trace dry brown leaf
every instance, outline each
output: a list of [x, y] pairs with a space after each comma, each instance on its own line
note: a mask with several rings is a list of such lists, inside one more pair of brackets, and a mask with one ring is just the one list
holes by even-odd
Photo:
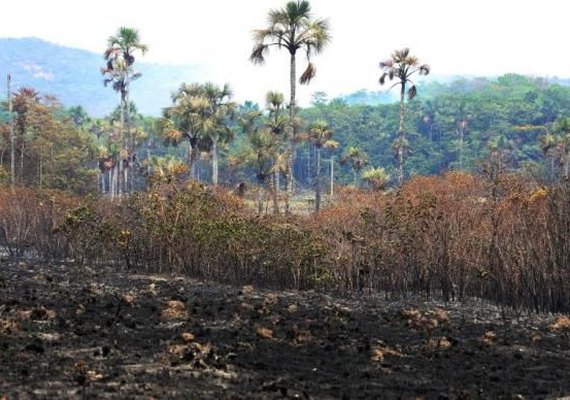
[[555, 332], [570, 331], [570, 318], [567, 316], [559, 316], [555, 321], [555, 322], [550, 325], [549, 328], [550, 331]]
[[371, 360], [375, 362], [379, 362], [384, 360], [385, 356], [402, 356], [402, 353], [398, 352], [398, 351], [386, 346], [373, 346], [372, 351]]
[[438, 308], [436, 308], [434, 314], [436, 320], [440, 323], [448, 323], [449, 321], [449, 312], [446, 310]]
[[165, 303], [165, 308], [162, 310], [161, 317], [164, 320], [181, 319], [185, 319], [189, 316], [185, 305], [183, 302], [176, 300], [170, 300]]
[[497, 340], [497, 336], [495, 332], [493, 331], [488, 331], [482, 336], [481, 340], [487, 344], [490, 345], [492, 345], [496, 344]]
[[205, 354], [211, 353], [212, 347], [211, 343], [201, 344], [197, 342], [194, 342], [189, 345], [198, 353]]
[[295, 344], [306, 343], [311, 341], [315, 339], [313, 335], [310, 331], [306, 330], [296, 330], [294, 333], [295, 336], [293, 340]]
[[246, 285], [245, 287], [244, 285], [241, 291], [243, 295], [251, 295], [254, 291], [255, 290], [253, 286], [251, 285]]
[[173, 345], [169, 345], [167, 349], [168, 353], [178, 356], [182, 356], [182, 355], [187, 348], [187, 346], [186, 345], [178, 344], [171, 344]]
[[401, 315], [405, 318], [412, 319], [416, 319], [420, 317], [421, 316], [421, 312], [419, 310], [415, 309], [405, 309], [401, 311]]
[[189, 332], [184, 332], [180, 334], [180, 336], [183, 341], [187, 343], [189, 342], [193, 342], [195, 339], [195, 335]]
[[92, 381], [97, 381], [102, 379], [103, 377], [103, 375], [102, 374], [98, 372], [93, 370], [89, 370], [88, 372], [87, 370], [87, 377]]
[[19, 327], [18, 323], [10, 319], [4, 320], [5, 319], [0, 319], [0, 331], [4, 334], [13, 334], [19, 331]]
[[78, 304], [77, 309], [76, 307], [75, 314], [76, 316], [80, 316], [84, 314], [85, 312], [85, 306], [82, 304]]
[[134, 304], [135, 300], [135, 298], [133, 295], [129, 294], [126, 294], [121, 297], [121, 301], [125, 304], [130, 306]]
[[277, 304], [278, 300], [278, 296], [276, 294], [272, 293], [271, 293], [265, 297], [264, 302], [267, 305], [273, 305]]
[[256, 329], [256, 333], [261, 337], [267, 339], [273, 339], [273, 333], [270, 329], [262, 327], [257, 327]]
[[293, 304], [289, 305], [287, 309], [290, 313], [294, 313], [298, 311], [298, 306], [296, 304]]
[[443, 349], [447, 349], [452, 347], [452, 343], [445, 337], [441, 337], [443, 338], [432, 338], [428, 343], [428, 347]]

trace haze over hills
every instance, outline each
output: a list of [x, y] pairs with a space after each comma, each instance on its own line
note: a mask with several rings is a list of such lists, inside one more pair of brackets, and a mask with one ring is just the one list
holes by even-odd
[[[84, 50], [60, 46], [36, 38], [8, 39], [0, 39], [0, 78], [3, 83], [8, 72], [12, 75], [12, 83], [14, 91], [23, 86], [31, 87], [43, 94], [55, 95], [65, 106], [82, 105], [91, 115], [102, 116], [110, 113], [118, 105], [118, 95], [109, 87], [105, 87], [100, 69], [104, 64], [103, 55]], [[135, 69], [144, 75], [132, 84], [132, 98], [141, 113], [149, 115], [159, 115], [161, 109], [170, 103], [170, 94], [183, 82], [191, 82], [200, 79], [198, 67], [190, 65], [176, 66], [145, 63], [144, 58], [140, 57], [136, 60]], [[0, 93], [5, 93], [4, 89]]]
[[[104, 87], [100, 69], [104, 64], [103, 54], [58, 45], [36, 38], [0, 38], [0, 82], [5, 82], [6, 74], [11, 73], [14, 91], [23, 86], [31, 87], [43, 94], [55, 95], [65, 106], [81, 105], [93, 116], [99, 117], [109, 114], [118, 105], [118, 95], [109, 87]], [[143, 73], [143, 77], [133, 83], [131, 97], [136, 104], [140, 112], [146, 115], [158, 116], [162, 108], [170, 104], [170, 94], [183, 82], [204, 81], [204, 69], [198, 65], [170, 65], [145, 62], [143, 57], [138, 56], [134, 69]], [[354, 88], [354, 92], [340, 96], [348, 104], [362, 104], [375, 105], [395, 102], [398, 98], [397, 91], [383, 90], [379, 86], [378, 90], [371, 90]], [[418, 85], [431, 85], [436, 82], [447, 84], [458, 79], [466, 79], [459, 76], [442, 76], [436, 74]], [[570, 85], [569, 79], [548, 78], [548, 82]], [[0, 91], [0, 99], [5, 97], [5, 89]]]

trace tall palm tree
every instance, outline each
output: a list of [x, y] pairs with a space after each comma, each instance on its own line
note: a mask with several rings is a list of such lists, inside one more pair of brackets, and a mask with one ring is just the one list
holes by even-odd
[[429, 65], [425, 64], [420, 65], [419, 61], [416, 57], [411, 55], [408, 48], [394, 51], [389, 59], [380, 63], [380, 67], [383, 72], [379, 80], [380, 85], [384, 85], [387, 79], [391, 81], [397, 80], [391, 87], [400, 86], [400, 117], [398, 135], [394, 146], [397, 153], [398, 161], [398, 183], [401, 187], [404, 179], [404, 153], [407, 146], [407, 141], [405, 137], [404, 120], [405, 122], [405, 96], [408, 95], [408, 100], [412, 100], [417, 95], [417, 89], [410, 77], [416, 73], [420, 75], [427, 75], [430, 71]]
[[[321, 19], [312, 19], [310, 3], [306, 0], [288, 1], [284, 8], [270, 10], [268, 14], [268, 27], [254, 31], [254, 39], [255, 43], [249, 59], [256, 64], [264, 64], [266, 56], [271, 48], [284, 49], [288, 51], [290, 58], [290, 92], [289, 115], [291, 125], [292, 137], [296, 136], [296, 126], [294, 122], [296, 114], [296, 59], [298, 50], [304, 51], [307, 61], [307, 66], [298, 81], [302, 84], [308, 84], [315, 75], [316, 69], [311, 60], [311, 56], [320, 53], [330, 40], [330, 32], [327, 20]], [[292, 162], [293, 152], [291, 148], [287, 169], [287, 197], [291, 196], [293, 191]], [[286, 212], [290, 211], [286, 202]]]
[[325, 121], [319, 120], [311, 124], [309, 128], [309, 139], [316, 149], [316, 161], [317, 165], [316, 168], [317, 172], [315, 186], [315, 207], [316, 211], [319, 211], [321, 202], [321, 152], [322, 148], [326, 148], [330, 149], [338, 147], [338, 142], [331, 140], [333, 132]]
[[[148, 50], [148, 45], [141, 43], [138, 30], [126, 27], [120, 27], [116, 35], [108, 37], [108, 46], [104, 53], [106, 63], [105, 67], [101, 68], [102, 73], [105, 77], [104, 82], [105, 86], [110, 84], [114, 90], [120, 94], [120, 103], [121, 123], [123, 131], [121, 141], [121, 150], [120, 158], [127, 156], [132, 150], [133, 145], [129, 130], [130, 118], [129, 120], [127, 109], [129, 102], [130, 83], [140, 77], [141, 73], [133, 71], [133, 66], [135, 59], [134, 54], [139, 51], [144, 55]], [[123, 162], [117, 162], [119, 175], [120, 177]], [[124, 187], [126, 192], [127, 184], [127, 178], [125, 175], [124, 180]], [[122, 190], [119, 183], [118, 194], [120, 195]]]

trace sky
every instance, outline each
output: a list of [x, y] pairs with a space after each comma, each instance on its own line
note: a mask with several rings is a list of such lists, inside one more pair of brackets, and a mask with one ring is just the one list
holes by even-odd
[[[408, 46], [421, 62], [430, 64], [433, 76], [418, 79], [425, 81], [441, 76], [458, 75], [490, 76], [513, 72], [527, 75], [547, 77], [570, 77], [570, 52], [567, 48], [569, 3], [564, 0], [410, 0], [400, 2], [380, 0], [310, 0], [314, 17], [329, 19], [333, 41], [313, 60], [317, 68], [317, 75], [310, 85], [298, 88], [299, 105], [308, 105], [312, 93], [323, 90], [331, 98], [363, 89], [376, 91], [388, 89], [379, 86], [379, 62], [389, 57], [393, 50]], [[143, 43], [150, 47], [144, 61], [169, 64], [198, 65], [201, 72], [196, 80], [231, 84], [236, 101], [252, 100], [262, 104], [266, 91], [277, 90], [289, 96], [288, 59], [283, 51], [272, 52], [264, 66], [253, 65], [248, 58], [253, 45], [252, 30], [266, 26], [268, 10], [285, 6], [286, 0], [163, 0], [159, 1], [119, 0], [19, 0], [3, 3], [0, 37], [36, 37], [58, 44], [103, 53], [108, 38], [122, 25], [138, 29]]]

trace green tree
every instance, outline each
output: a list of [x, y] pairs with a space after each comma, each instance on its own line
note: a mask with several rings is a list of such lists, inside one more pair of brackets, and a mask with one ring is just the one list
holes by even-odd
[[[23, 87], [14, 94], [13, 111], [13, 124], [16, 137], [16, 152], [19, 158], [15, 170], [18, 184], [43, 188], [56, 188], [80, 193], [84, 193], [96, 188], [96, 171], [85, 166], [92, 155], [93, 143], [88, 133], [76, 127], [74, 123], [67, 117], [66, 112], [55, 98], [42, 95], [33, 88]], [[8, 137], [10, 128], [2, 125], [2, 137]], [[4, 164], [4, 159], [2, 154], [0, 161]]]
[[236, 105], [230, 101], [231, 91], [228, 85], [219, 88], [211, 83], [201, 84], [196, 83], [190, 84], [183, 83], [177, 91], [172, 95], [173, 105], [164, 109], [162, 118], [157, 121], [157, 129], [164, 139], [167, 145], [178, 145], [181, 141], [186, 140], [189, 146], [188, 157], [188, 163], [191, 174], [195, 178], [195, 165], [201, 150], [213, 152], [213, 179], [217, 181], [217, 144], [221, 139], [228, 140], [232, 137], [228, 125], [228, 121]]
[[390, 82], [395, 79], [397, 81], [391, 87], [400, 86], [400, 116], [398, 132], [398, 136], [394, 146], [397, 153], [398, 163], [398, 183], [401, 187], [404, 179], [404, 155], [408, 142], [405, 136], [405, 97], [407, 92], [408, 99], [411, 100], [416, 96], [417, 92], [416, 86], [410, 77], [416, 73], [423, 75], [427, 75], [430, 71], [430, 67], [426, 64], [420, 65], [419, 61], [416, 57], [411, 55], [408, 48], [403, 49], [394, 51], [388, 60], [380, 62], [380, 67], [383, 72], [379, 80], [380, 85], [385, 85], [387, 78]]
[[[311, 7], [309, 2], [304, 0], [288, 1], [284, 8], [270, 10], [268, 14], [270, 24], [265, 28], [254, 31], [254, 47], [249, 59], [256, 64], [263, 64], [266, 56], [271, 48], [284, 49], [288, 51], [290, 58], [290, 93], [289, 114], [291, 126], [291, 141], [296, 135], [296, 129], [295, 118], [297, 110], [296, 103], [296, 63], [297, 51], [304, 51], [308, 64], [298, 81], [302, 84], [308, 84], [315, 75], [316, 69], [311, 60], [312, 55], [320, 53], [330, 40], [330, 36], [328, 22], [323, 19], [313, 19], [311, 13]], [[293, 151], [292, 141], [287, 166], [287, 197], [291, 197], [293, 190], [292, 161]], [[286, 212], [289, 212], [289, 201], [286, 205]]]

